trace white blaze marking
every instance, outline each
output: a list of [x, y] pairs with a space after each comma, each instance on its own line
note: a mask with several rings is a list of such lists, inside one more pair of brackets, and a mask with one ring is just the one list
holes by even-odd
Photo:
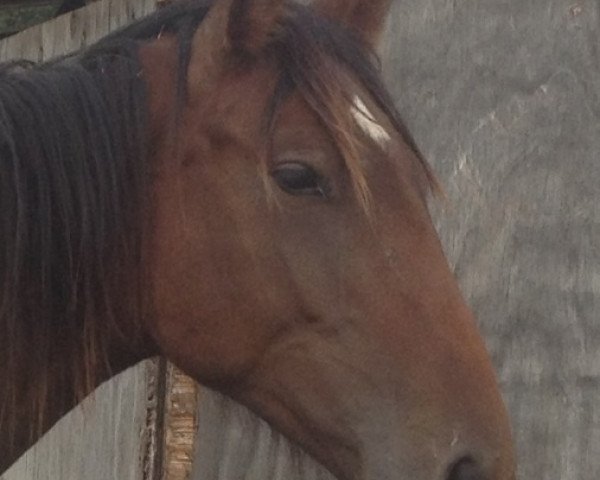
[[354, 98], [354, 104], [351, 111], [352, 114], [359, 127], [372, 139], [377, 143], [382, 146], [391, 140], [389, 133], [376, 121], [373, 115], [360, 97], [356, 95]]
[[451, 443], [451, 447], [453, 447], [458, 443], [459, 439], [459, 433], [457, 430], [453, 430], [453, 439]]

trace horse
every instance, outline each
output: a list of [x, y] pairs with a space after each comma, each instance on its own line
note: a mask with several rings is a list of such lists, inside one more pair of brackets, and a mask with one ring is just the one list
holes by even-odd
[[489, 355], [446, 259], [428, 210], [428, 200], [437, 190], [436, 178], [401, 119], [382, 80], [375, 52], [392, 2], [388, 0], [315, 0], [308, 6], [284, 0], [217, 0], [177, 2], [77, 53], [38, 66], [22, 63], [3, 65], [0, 80], [0, 473], [101, 382], [144, 359], [161, 354], [199, 382], [250, 408], [342, 480], [514, 480], [515, 464], [510, 425]]

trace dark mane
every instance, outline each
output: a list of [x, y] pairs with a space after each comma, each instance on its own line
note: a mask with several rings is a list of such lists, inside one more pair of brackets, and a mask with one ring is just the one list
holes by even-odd
[[[139, 322], [141, 299], [125, 305], [123, 290], [140, 295], [141, 253], [141, 235], [146, 218], [147, 190], [149, 168], [146, 149], [146, 94], [137, 52], [137, 42], [157, 36], [163, 30], [192, 31], [206, 12], [206, 7], [177, 5], [139, 22], [106, 38], [88, 49], [38, 66], [23, 62], [12, 62], [0, 66], [0, 338], [0, 385], [8, 387], [0, 390], [0, 429], [15, 432], [16, 420], [8, 415], [24, 397], [40, 423], [32, 426], [31, 435], [42, 428], [50, 381], [60, 385], [73, 384], [73, 390], [65, 389], [62, 398], [54, 398], [54, 402], [71, 404], [73, 395], [80, 399], [95, 386], [98, 358], [106, 357], [106, 335], [120, 335], [120, 325]], [[28, 372], [47, 372], [40, 376], [41, 384], [28, 381]], [[62, 370], [55, 368], [59, 357], [68, 359], [69, 368]]]
[[[98, 369], [97, 358], [107, 358], [106, 341], [108, 335], [127, 335], [121, 329], [122, 324], [139, 324], [143, 311], [142, 233], [149, 218], [149, 160], [146, 148], [146, 92], [138, 54], [139, 43], [166, 33], [174, 33], [179, 41], [179, 97], [185, 100], [185, 83], [193, 34], [208, 10], [211, 1], [182, 1], [111, 35], [82, 51], [39, 66], [12, 63], [0, 67], [0, 338], [0, 385], [9, 386], [0, 392], [0, 429], [16, 429], [16, 421], [9, 414], [24, 397], [39, 420], [31, 431], [42, 428], [51, 382], [62, 385], [74, 384], [73, 392], [67, 389], [55, 401], [70, 405], [73, 395], [80, 399], [94, 387]], [[280, 66], [281, 79], [268, 113], [274, 119], [281, 102], [290, 91], [298, 88], [321, 117], [346, 155], [350, 170], [359, 168], [352, 162], [353, 148], [338, 132], [345, 127], [340, 102], [350, 102], [349, 93], [337, 87], [344, 71], [355, 77], [423, 161], [381, 81], [374, 56], [349, 32], [313, 14], [306, 8], [294, 5], [266, 54], [273, 56]], [[28, 372], [44, 372], [41, 385], [28, 382]], [[69, 369], [56, 371], [57, 358], [68, 358]], [[360, 171], [354, 171], [361, 193]]]

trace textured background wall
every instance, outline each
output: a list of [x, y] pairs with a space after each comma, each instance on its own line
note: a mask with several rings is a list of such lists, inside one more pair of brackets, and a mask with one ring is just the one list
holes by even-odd
[[397, 0], [385, 48], [386, 75], [404, 115], [446, 188], [452, 207], [437, 214], [439, 231], [467, 299], [475, 311], [490, 348], [512, 416], [520, 458], [520, 472], [523, 479], [591, 480], [600, 478], [600, 208], [600, 2], [592, 0], [573, 1], [553, 0]]

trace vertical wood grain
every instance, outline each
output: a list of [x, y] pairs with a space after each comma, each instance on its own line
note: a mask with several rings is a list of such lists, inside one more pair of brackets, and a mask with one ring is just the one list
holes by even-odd
[[333, 476], [299, 449], [244, 407], [221, 395], [207, 389], [201, 389], [199, 397], [198, 422], [199, 426], [197, 437], [195, 459], [192, 480], [334, 480]]
[[110, 32], [150, 13], [155, 10], [159, 0], [98, 0], [81, 9], [75, 10], [48, 22], [33, 27], [0, 41], [0, 61], [16, 59], [26, 59], [34, 61], [43, 61], [75, 51], [84, 46], [95, 42]]
[[157, 417], [157, 399], [164, 393], [157, 390], [159, 369], [156, 361], [148, 361], [120, 375], [111, 381], [104, 384], [77, 408], [64, 418], [12, 467], [4, 474], [0, 476], [0, 480], [151, 480], [158, 478], [153, 463], [153, 453], [161, 442], [155, 438]]

